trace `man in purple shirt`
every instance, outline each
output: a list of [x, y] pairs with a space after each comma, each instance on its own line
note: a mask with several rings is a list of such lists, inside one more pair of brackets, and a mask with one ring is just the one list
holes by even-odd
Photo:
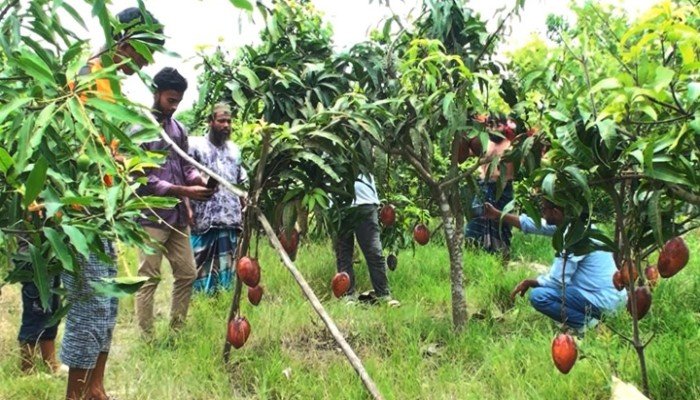
[[[188, 209], [185, 202], [189, 199], [204, 201], [212, 196], [213, 190], [206, 187], [205, 182], [196, 169], [170, 148], [164, 139], [142, 145], [147, 151], [166, 153], [166, 159], [162, 165], [147, 172], [148, 183], [139, 189], [140, 195], [172, 196], [181, 200], [173, 209], [160, 209], [146, 212], [140, 222], [151, 237], [159, 246], [153, 246], [149, 255], [142, 250], [139, 253], [139, 275], [157, 279], [161, 275], [160, 268], [163, 254], [168, 259], [173, 272], [174, 280], [171, 304], [171, 328], [178, 329], [183, 324], [186, 317], [196, 273], [195, 261], [190, 243], [190, 234]], [[172, 140], [187, 153], [188, 149], [187, 132], [183, 125], [172, 117], [180, 102], [187, 87], [187, 81], [173, 68], [165, 68], [153, 77], [155, 89], [153, 110], [156, 117]], [[154, 323], [153, 298], [159, 281], [154, 279], [145, 283], [136, 294], [136, 312], [139, 325], [145, 337], [152, 336]]]

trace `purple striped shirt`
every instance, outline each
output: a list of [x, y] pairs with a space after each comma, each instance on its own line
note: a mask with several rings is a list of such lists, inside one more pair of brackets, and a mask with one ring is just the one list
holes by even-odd
[[[185, 186], [202, 185], [202, 180], [197, 169], [188, 163], [176, 152], [170, 150], [170, 146], [162, 139], [142, 144], [142, 148], [148, 151], [161, 152], [167, 152], [167, 158], [160, 167], [147, 170], [148, 183], [137, 191], [139, 195], [147, 195], [166, 196], [169, 190], [174, 186]], [[173, 209], [160, 209], [154, 210], [157, 216], [171, 226], [183, 227], [188, 225], [187, 212], [184, 199], [179, 198], [180, 202]], [[188, 151], [188, 139], [187, 132], [183, 125], [174, 119], [166, 119], [164, 127], [165, 131], [176, 144], [184, 151]], [[142, 225], [160, 228], [167, 228], [161, 221], [152, 221], [146, 218], [154, 216], [150, 210], [145, 210], [144, 217], [140, 221]]]

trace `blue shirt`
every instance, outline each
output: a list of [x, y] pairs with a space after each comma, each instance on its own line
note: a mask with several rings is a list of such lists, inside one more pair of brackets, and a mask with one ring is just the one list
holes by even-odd
[[[627, 297], [627, 290], [619, 291], [613, 286], [612, 277], [617, 270], [612, 253], [604, 251], [594, 251], [584, 255], [567, 257], [564, 277], [567, 287], [575, 287], [591, 303], [602, 311], [615, 311], [622, 305], [626, 303]], [[564, 267], [564, 256], [557, 256], [554, 261], [548, 273], [538, 276], [537, 281], [540, 286], [553, 288], [561, 290], [562, 286], [562, 271]], [[552, 225], [548, 225], [543, 222], [541, 228], [537, 228], [534, 221], [526, 215], [520, 215], [521, 230], [527, 234], [538, 234], [552, 237], [558, 227]]]

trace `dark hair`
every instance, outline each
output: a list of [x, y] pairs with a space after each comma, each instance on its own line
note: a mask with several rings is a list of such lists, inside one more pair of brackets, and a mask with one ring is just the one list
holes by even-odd
[[563, 208], [550, 200], [544, 197], [542, 197], [541, 200], [541, 204], [543, 208], [564, 210], [563, 209]]
[[186, 79], [175, 69], [170, 67], [165, 67], [154, 76], [153, 81], [155, 91], [160, 91], [173, 90], [183, 94], [188, 86]]
[[[138, 36], [139, 33], [152, 33], [163, 34], [163, 29], [159, 22], [151, 13], [146, 10], [135, 7], [130, 7], [119, 12], [116, 17], [120, 24], [125, 25], [122, 30], [113, 34], [114, 40], [118, 41], [129, 35], [133, 35]], [[165, 42], [164, 39], [159, 39], [147, 37], [133, 37], [128, 40], [136, 40], [162, 46]]]

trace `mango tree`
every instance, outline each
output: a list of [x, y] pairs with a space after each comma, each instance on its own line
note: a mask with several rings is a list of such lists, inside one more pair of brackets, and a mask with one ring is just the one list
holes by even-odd
[[[336, 66], [332, 52], [331, 31], [310, 2], [276, 1], [270, 10], [260, 4], [260, 11], [266, 23], [261, 35], [262, 45], [244, 46], [230, 61], [221, 50], [203, 59], [205, 71], [201, 80], [199, 114], [203, 116], [209, 105], [222, 100], [232, 103], [239, 124], [253, 131], [236, 137], [242, 143], [246, 166], [251, 176], [242, 238], [238, 251], [238, 275], [229, 317], [229, 326], [240, 315], [243, 274], [249, 259], [255, 259], [260, 238], [253, 243], [251, 234], [262, 231], [267, 235], [306, 296], [357, 370], [371, 394], [376, 398], [381, 397], [375, 386], [307, 283], [292, 262], [296, 246], [289, 246], [291, 237], [283, 233], [291, 231], [297, 204], [314, 213], [320, 226], [328, 220], [331, 198], [335, 208], [349, 205], [353, 198], [354, 179], [366, 165], [366, 158], [356, 148], [359, 139], [349, 120], [337, 117], [352, 105], [352, 100], [335, 101], [349, 89], [346, 80]], [[231, 342], [227, 341], [224, 348], [224, 358], [228, 362]], [[268, 218], [284, 228], [276, 233]], [[333, 224], [326, 223], [327, 231], [333, 232]]]
[[[528, 99], [537, 99], [551, 129], [552, 148], [545, 156], [546, 163], [533, 172], [526, 186], [540, 190], [543, 195], [566, 208], [568, 216], [576, 216], [592, 208], [592, 193], [601, 191], [613, 208], [614, 231], [608, 236], [591, 228], [589, 219], [555, 236], [554, 246], [558, 251], [587, 252], [594, 246], [613, 249], [619, 272], [616, 285], [624, 286], [630, 297], [628, 309], [632, 317], [632, 335], [622, 335], [634, 346], [639, 358], [644, 392], [648, 395], [649, 389], [644, 351], [650, 340], [642, 340], [639, 321], [652, 304], [646, 275], [655, 279], [654, 269], [644, 270], [650, 263], [650, 256], [662, 248], [659, 266], [665, 276], [675, 274], [687, 261], [687, 250], [679, 236], [698, 227], [700, 196], [700, 109], [698, 99], [700, 95], [700, 15], [696, 3], [680, 1], [660, 3], [631, 23], [621, 13], [589, 3], [575, 10], [578, 23], [570, 27], [559, 17], [549, 17], [549, 36], [556, 44], [548, 47], [540, 40], [516, 55], [514, 69], [521, 78], [522, 89]], [[532, 214], [537, 214], [535, 204], [526, 200], [525, 204]], [[539, 58], [522, 56], [538, 53]]]
[[[103, 240], [118, 240], [127, 245], [144, 246], [148, 238], [135, 220], [143, 208], [173, 206], [173, 200], [158, 198], [140, 198], [134, 193], [141, 181], [133, 177], [146, 167], [155, 165], [157, 158], [140, 150], [139, 143], [157, 137], [158, 127], [141, 114], [142, 109], [121, 96], [117, 66], [111, 58], [118, 42], [112, 38], [113, 31], [123, 29], [106, 10], [104, 2], [89, 2], [104, 31], [105, 49], [92, 54], [86, 42], [65, 27], [62, 19], [69, 18], [84, 26], [84, 20], [67, 1], [38, 0], [29, 3], [7, 2], [0, 11], [0, 47], [0, 100], [0, 250], [6, 258], [15, 257], [31, 262], [33, 270], [15, 269], [5, 279], [10, 282], [33, 281], [38, 288], [42, 305], [48, 307], [52, 289], [50, 282], [63, 271], [80, 274], [78, 259], [93, 253], [109, 263], [101, 244]], [[108, 294], [117, 295], [133, 292], [142, 280], [134, 276], [107, 282], [99, 289]], [[94, 96], [95, 81], [99, 79], [108, 80], [114, 92], [113, 100], [105, 100]], [[92, 56], [102, 59], [104, 70], [79, 77], [78, 72]], [[128, 35], [139, 53], [151, 60], [153, 48], [138, 41], [142, 36]], [[133, 136], [125, 135], [125, 128], [133, 123], [144, 127]], [[152, 30], [156, 26], [147, 21], [143, 29]]]
[[[460, 153], [460, 144], [473, 138], [485, 147], [489, 134], [482, 123], [471, 118], [495, 106], [509, 107], [499, 93], [513, 100], [511, 86], [502, 84], [502, 68], [492, 57], [503, 32], [505, 19], [501, 20], [497, 30], [489, 34], [481, 17], [458, 1], [424, 1], [421, 15], [411, 32], [406, 27], [393, 36], [389, 27], [372, 41], [359, 44], [352, 48], [346, 58], [351, 79], [361, 93], [367, 96], [368, 102], [357, 112], [365, 122], [361, 133], [390, 156], [408, 165], [425, 186], [428, 197], [436, 206], [441, 219], [449, 254], [453, 322], [456, 329], [462, 329], [468, 320], [463, 282], [464, 204], [471, 195], [463, 196], [464, 189], [473, 196], [476, 186], [475, 170], [482, 164], [490, 163], [497, 169], [504, 159], [489, 160], [478, 156], [466, 162]], [[518, 2], [506, 17], [511, 17], [523, 4]]]

